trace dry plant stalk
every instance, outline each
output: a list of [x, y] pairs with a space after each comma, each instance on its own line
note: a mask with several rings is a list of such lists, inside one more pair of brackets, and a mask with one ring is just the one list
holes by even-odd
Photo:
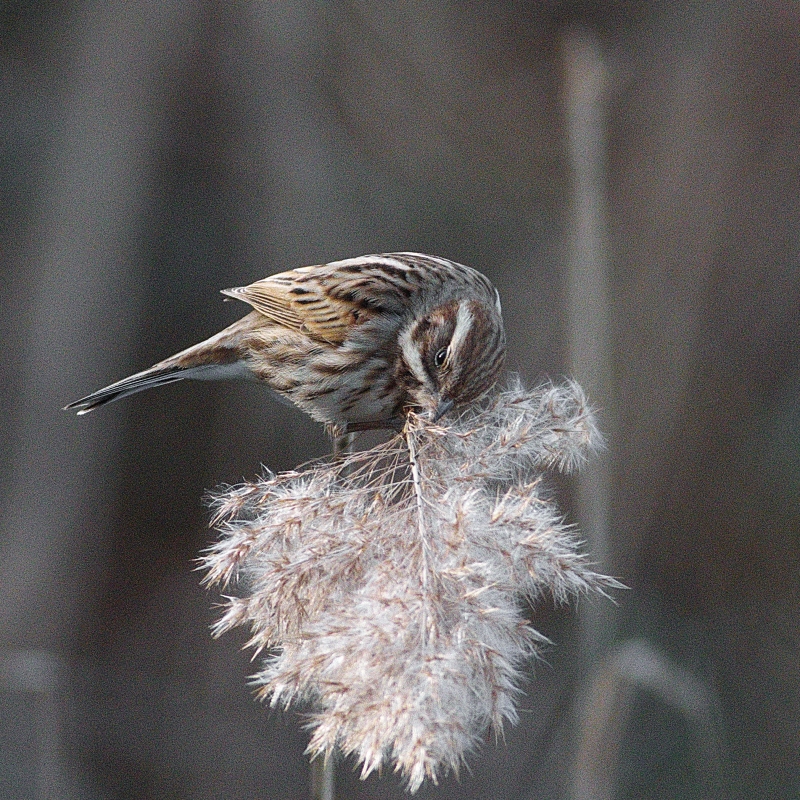
[[521, 601], [549, 592], [558, 602], [593, 589], [602, 593], [619, 583], [592, 570], [578, 550], [580, 543], [541, 484], [546, 469], [573, 470], [601, 443], [592, 414], [578, 384], [547, 385], [531, 392], [517, 382], [485, 404], [439, 426], [422, 416], [410, 415], [403, 432], [381, 446], [345, 458], [223, 489], [211, 497], [221, 538], [202, 557], [206, 583], [226, 587], [235, 581], [239, 596], [226, 598], [226, 611], [213, 630], [217, 636], [238, 625], [250, 626], [252, 648], [270, 653], [254, 680], [260, 697], [281, 708], [302, 701], [310, 706], [311, 756], [341, 751], [358, 756], [365, 776], [389, 763], [406, 778], [410, 791], [460, 765], [490, 724], [499, 733], [504, 720], [516, 721], [515, 698], [522, 668], [545, 639], [527, 622]]

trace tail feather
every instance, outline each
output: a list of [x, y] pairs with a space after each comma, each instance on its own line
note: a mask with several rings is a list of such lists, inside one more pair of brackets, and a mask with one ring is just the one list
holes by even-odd
[[81, 415], [103, 405], [147, 389], [186, 379], [205, 380], [248, 379], [253, 381], [256, 377], [245, 364], [245, 353], [241, 347], [242, 339], [263, 321], [263, 317], [256, 312], [252, 312], [208, 339], [190, 347], [142, 371], [123, 379], [67, 405], [64, 410], [74, 410]]
[[157, 370], [150, 369], [123, 379], [67, 405], [63, 410], [76, 410], [79, 415], [85, 414], [98, 407], [122, 398], [147, 389], [190, 378], [195, 369], [184, 369], [177, 367], [169, 367]]
[[76, 410], [79, 415], [85, 414], [98, 407], [144, 390], [186, 379], [202, 380], [255, 379], [253, 374], [241, 361], [234, 361], [226, 364], [202, 364], [194, 366], [181, 366], [177, 364], [160, 364], [121, 380], [67, 405], [63, 410]]

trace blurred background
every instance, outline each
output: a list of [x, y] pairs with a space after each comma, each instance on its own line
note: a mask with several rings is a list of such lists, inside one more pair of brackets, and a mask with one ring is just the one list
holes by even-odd
[[[609, 448], [582, 479], [560, 488], [571, 519], [580, 525], [596, 560], [631, 587], [610, 602], [532, 610], [533, 623], [554, 641], [542, 662], [531, 666], [519, 725], [486, 742], [461, 775], [421, 789], [419, 798], [798, 798], [800, 792], [800, 5], [794, 0], [635, 2], [448, 2], [444, 0], [225, 2], [214, 0], [133, 0], [123, 3], [5, 1], [0, 6], [0, 309], [3, 420], [0, 437], [0, 797], [16, 798], [302, 798], [308, 795], [307, 734], [297, 713], [274, 713], [254, 702], [245, 678], [255, 669], [239, 635], [210, 638], [217, 594], [201, 589], [193, 560], [212, 539], [202, 498], [207, 489], [270, 469], [286, 469], [329, 450], [321, 428], [251, 385], [184, 383], [146, 393], [78, 419], [61, 406], [218, 331], [246, 311], [217, 293], [288, 268], [373, 252], [418, 249], [484, 270], [502, 292], [512, 367], [530, 380], [574, 374], [598, 406]], [[347, 760], [336, 768], [338, 798], [400, 798], [403, 788], [392, 775], [361, 781]]]

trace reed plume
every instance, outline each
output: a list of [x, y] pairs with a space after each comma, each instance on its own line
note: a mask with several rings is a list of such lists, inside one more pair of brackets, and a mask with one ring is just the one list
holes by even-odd
[[602, 442], [581, 388], [574, 382], [528, 390], [517, 380], [482, 405], [437, 425], [424, 415], [410, 414], [402, 433], [374, 448], [278, 475], [269, 472], [254, 481], [218, 490], [211, 498], [219, 539], [201, 558], [206, 584], [235, 589], [214, 629], [215, 636], [243, 624], [251, 630], [249, 646], [268, 655], [254, 678], [259, 696], [277, 708], [302, 703], [308, 708], [312, 756], [340, 751], [357, 756], [365, 776], [388, 765], [403, 774], [412, 793], [424, 781], [457, 770], [489, 726], [500, 732], [504, 720], [516, 721], [515, 701], [523, 668], [545, 640], [527, 621], [523, 603], [548, 592], [559, 602], [579, 594], [619, 587], [617, 581], [594, 571], [582, 553], [576, 531], [566, 523], [543, 479], [547, 470], [574, 471]]

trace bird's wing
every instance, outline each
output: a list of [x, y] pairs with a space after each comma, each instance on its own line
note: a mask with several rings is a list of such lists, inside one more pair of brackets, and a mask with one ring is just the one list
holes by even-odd
[[247, 286], [220, 290], [223, 294], [243, 301], [250, 305], [257, 311], [278, 325], [292, 329], [301, 330], [303, 326], [303, 318], [294, 308], [291, 294], [280, 284], [275, 284], [269, 279], [265, 279]]
[[244, 287], [224, 290], [223, 294], [243, 300], [276, 324], [334, 344], [341, 344], [353, 328], [378, 315], [402, 315], [412, 290], [404, 281], [405, 266], [394, 257], [380, 256], [366, 256], [361, 258], [296, 269], [271, 276]]

